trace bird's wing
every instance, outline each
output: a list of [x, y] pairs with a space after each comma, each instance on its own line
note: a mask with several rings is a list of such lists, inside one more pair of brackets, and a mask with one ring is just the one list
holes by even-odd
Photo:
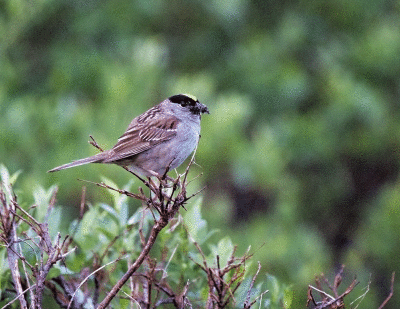
[[126, 131], [118, 140], [117, 144], [110, 150], [107, 158], [102, 162], [108, 163], [130, 157], [136, 155], [172, 138], [176, 135], [176, 129], [179, 122], [179, 119], [172, 115], [160, 113], [158, 105], [143, 114], [135, 118], [131, 123]]

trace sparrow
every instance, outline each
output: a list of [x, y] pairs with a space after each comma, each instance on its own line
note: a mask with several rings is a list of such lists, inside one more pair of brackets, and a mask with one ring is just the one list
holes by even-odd
[[130, 170], [145, 177], [158, 176], [163, 176], [168, 169], [174, 169], [181, 165], [190, 154], [194, 151], [198, 144], [200, 136], [200, 125], [201, 115], [204, 113], [210, 114], [207, 106], [201, 103], [193, 96], [185, 94], [178, 94], [170, 97], [133, 119], [125, 132], [111, 149], [100, 153], [93, 156], [81, 159], [53, 168], [47, 172], [53, 172], [90, 163], [111, 163], [126, 167]]

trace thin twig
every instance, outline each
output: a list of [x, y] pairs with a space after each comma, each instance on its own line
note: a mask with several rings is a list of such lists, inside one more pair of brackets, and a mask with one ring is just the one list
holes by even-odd
[[2, 307], [1, 309], [5, 309], [6, 308], [18, 299], [24, 294], [28, 291], [35, 287], [35, 285], [33, 285], [23, 291], [22, 293], [18, 295], [12, 300]]
[[366, 289], [365, 287], [366, 291], [363, 294], [358, 297], [353, 301], [349, 304], [352, 305], [357, 301], [360, 300], [359, 303], [352, 309], [357, 309], [359, 305], [368, 293], [370, 289], [370, 287], [372, 280], [372, 275], [370, 275], [370, 279], [369, 280]]
[[126, 190], [122, 190], [114, 188], [102, 182], [101, 183], [93, 182], [88, 180], [78, 179], [78, 181], [80, 181], [90, 183], [100, 187], [112, 190], [124, 195], [135, 198], [140, 200], [147, 201], [147, 198], [143, 196], [138, 195], [130, 192]]
[[166, 226], [168, 222], [165, 220], [159, 220], [153, 227], [149, 238], [145, 246], [137, 259], [128, 270], [111, 290], [97, 308], [98, 309], [102, 309], [106, 308], [122, 287], [129, 278], [140, 266], [149, 252], [157, 237], [162, 228]]
[[383, 302], [378, 309], [382, 309], [388, 302], [390, 300], [394, 293], [394, 284], [395, 276], [395, 272], [392, 273], [391, 281], [390, 292], [386, 299]]
[[119, 257], [116, 259], [100, 267], [94, 271], [84, 278], [84, 279], [78, 286], [72, 296], [68, 305], [67, 309], [69, 309], [71, 305], [76, 294], [82, 285], [93, 275], [109, 265], [117, 262], [126, 257], [126, 254], [125, 256]]
[[258, 268], [256, 274], [254, 275], [249, 288], [247, 293], [246, 300], [244, 304], [245, 308], [250, 308], [249, 304], [251, 295], [251, 291], [255, 282], [256, 279], [260, 271], [261, 267], [261, 265], [259, 261], [258, 262]]
[[44, 219], [44, 222], [48, 222], [48, 219], [52, 210], [53, 209], [56, 202], [56, 197], [58, 190], [58, 186], [56, 186], [53, 192], [49, 203], [47, 209]]
[[84, 212], [86, 201], [86, 186], [82, 186], [82, 192], [80, 205], [79, 218], [80, 219], [82, 219], [84, 214]]
[[11, 273], [15, 288], [17, 292], [21, 307], [22, 309], [28, 308], [26, 301], [23, 294], [26, 293], [22, 290], [21, 277], [18, 267], [18, 263], [19, 253], [17, 254], [17, 250], [15, 240], [17, 239], [15, 222], [11, 222], [12, 225], [10, 230], [10, 234], [8, 238], [9, 245], [8, 246], [8, 262]]
[[309, 285], [309, 288], [313, 289], [329, 298], [332, 300], [335, 300], [335, 298], [330, 295], [322, 290], [315, 287], [311, 285]]
[[40, 225], [40, 222], [39, 222], [32, 216], [21, 207], [20, 207], [14, 200], [13, 205], [17, 208], [22, 212], [23, 212], [25, 216], [26, 216], [31, 220], [32, 220], [33, 223], [38, 226]]
[[90, 139], [92, 140], [87, 142], [96, 148], [101, 152], [105, 152], [104, 151], [98, 144], [95, 140], [93, 136], [91, 135], [89, 135]]

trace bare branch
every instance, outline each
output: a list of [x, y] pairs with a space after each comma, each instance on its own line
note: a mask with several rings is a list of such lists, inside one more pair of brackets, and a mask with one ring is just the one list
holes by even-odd
[[48, 219], [51, 212], [54, 207], [54, 206], [56, 202], [56, 196], [58, 191], [58, 187], [56, 186], [52, 194], [52, 196], [49, 203], [44, 220], [45, 223], [48, 222]]
[[4, 309], [6, 308], [18, 299], [20, 299], [21, 296], [24, 296], [22, 295], [36, 286], [34, 285], [31, 286], [22, 292], [22, 294], [17, 295], [13, 300], [9, 302], [0, 309]]
[[316, 291], [324, 295], [332, 300], [336, 299], [324, 291], [315, 287], [311, 285], [308, 286], [308, 287], [315, 290]]
[[352, 305], [357, 301], [360, 300], [359, 303], [352, 309], [357, 309], [362, 300], [363, 300], [369, 291], [372, 280], [372, 276], [370, 274], [370, 278], [367, 285], [365, 289], [366, 290], [363, 294], [358, 297], [352, 302], [349, 304]]
[[81, 219], [83, 218], [86, 202], [86, 187], [84, 186], [82, 186], [82, 192], [80, 206], [79, 218]]
[[[341, 295], [338, 296], [337, 289], [340, 284], [342, 280], [342, 275], [344, 267], [343, 266], [334, 279], [334, 283], [332, 286], [322, 273], [321, 277], [324, 281], [328, 287], [328, 288], [332, 290], [335, 295], [336, 296], [332, 296], [325, 292], [322, 288], [320, 281], [318, 277], [316, 279], [316, 283], [319, 288], [309, 285], [307, 299], [307, 306], [312, 302], [316, 306], [315, 309], [334, 308], [344, 308], [344, 304], [343, 300], [345, 296], [349, 294], [359, 282], [355, 278], [351, 283]], [[320, 293], [322, 297], [322, 302], [316, 302], [312, 293], [312, 289]]]
[[261, 267], [261, 265], [259, 261], [258, 263], [258, 268], [256, 274], [254, 275], [249, 288], [247, 293], [246, 300], [244, 304], [245, 309], [246, 308], [250, 308], [249, 304], [251, 295], [251, 291], [253, 287], [255, 281], [260, 271]]
[[98, 144], [95, 140], [93, 136], [91, 135], [89, 135], [90, 139], [92, 140], [87, 142], [96, 148], [101, 152], [105, 152], [104, 151]]
[[381, 309], [386, 305], [393, 295], [394, 291], [394, 284], [395, 276], [395, 272], [392, 273], [391, 281], [390, 292], [386, 299], [383, 302], [379, 307], [378, 309]]
[[116, 259], [100, 267], [91, 273], [87, 276], [86, 277], [78, 286], [73, 294], [69, 303], [67, 309], [69, 309], [76, 294], [82, 285], [93, 275], [109, 265], [117, 262], [126, 257], [126, 254], [125, 256], [119, 257]]
[[80, 181], [90, 183], [100, 187], [112, 190], [129, 197], [133, 197], [133, 198], [147, 202], [148, 198], [144, 196], [138, 195], [125, 190], [122, 190], [114, 188], [102, 182], [101, 183], [93, 182], [88, 180], [78, 179]]
[[[17, 224], [15, 220], [15, 212], [17, 204], [16, 200], [16, 196], [13, 194], [11, 185], [7, 191], [7, 184], [0, 183], [1, 198], [3, 206], [2, 214], [5, 216], [2, 219], [2, 224], [4, 232], [2, 239], [4, 239], [7, 246], [7, 257], [9, 266], [11, 273], [12, 278], [18, 297], [20, 303], [20, 307], [24, 309], [27, 308], [27, 303], [25, 299], [21, 281], [21, 276], [18, 265], [18, 261], [21, 256], [19, 249], [17, 232]], [[9, 197], [9, 203], [7, 200], [6, 194], [2, 188], [5, 188]]]

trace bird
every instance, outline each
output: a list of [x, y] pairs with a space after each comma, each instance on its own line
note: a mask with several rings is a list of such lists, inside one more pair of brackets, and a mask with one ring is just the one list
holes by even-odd
[[165, 174], [167, 170], [174, 169], [181, 165], [190, 154], [194, 151], [198, 144], [200, 137], [200, 122], [202, 114], [209, 113], [207, 106], [199, 102], [196, 97], [186, 94], [178, 94], [169, 97], [132, 120], [124, 134], [120, 137], [115, 145], [110, 149], [95, 155], [68, 163], [54, 168], [47, 172], [54, 172], [90, 163], [96, 163], [115, 164], [126, 167], [131, 171], [146, 177], [157, 176], [159, 177]]

